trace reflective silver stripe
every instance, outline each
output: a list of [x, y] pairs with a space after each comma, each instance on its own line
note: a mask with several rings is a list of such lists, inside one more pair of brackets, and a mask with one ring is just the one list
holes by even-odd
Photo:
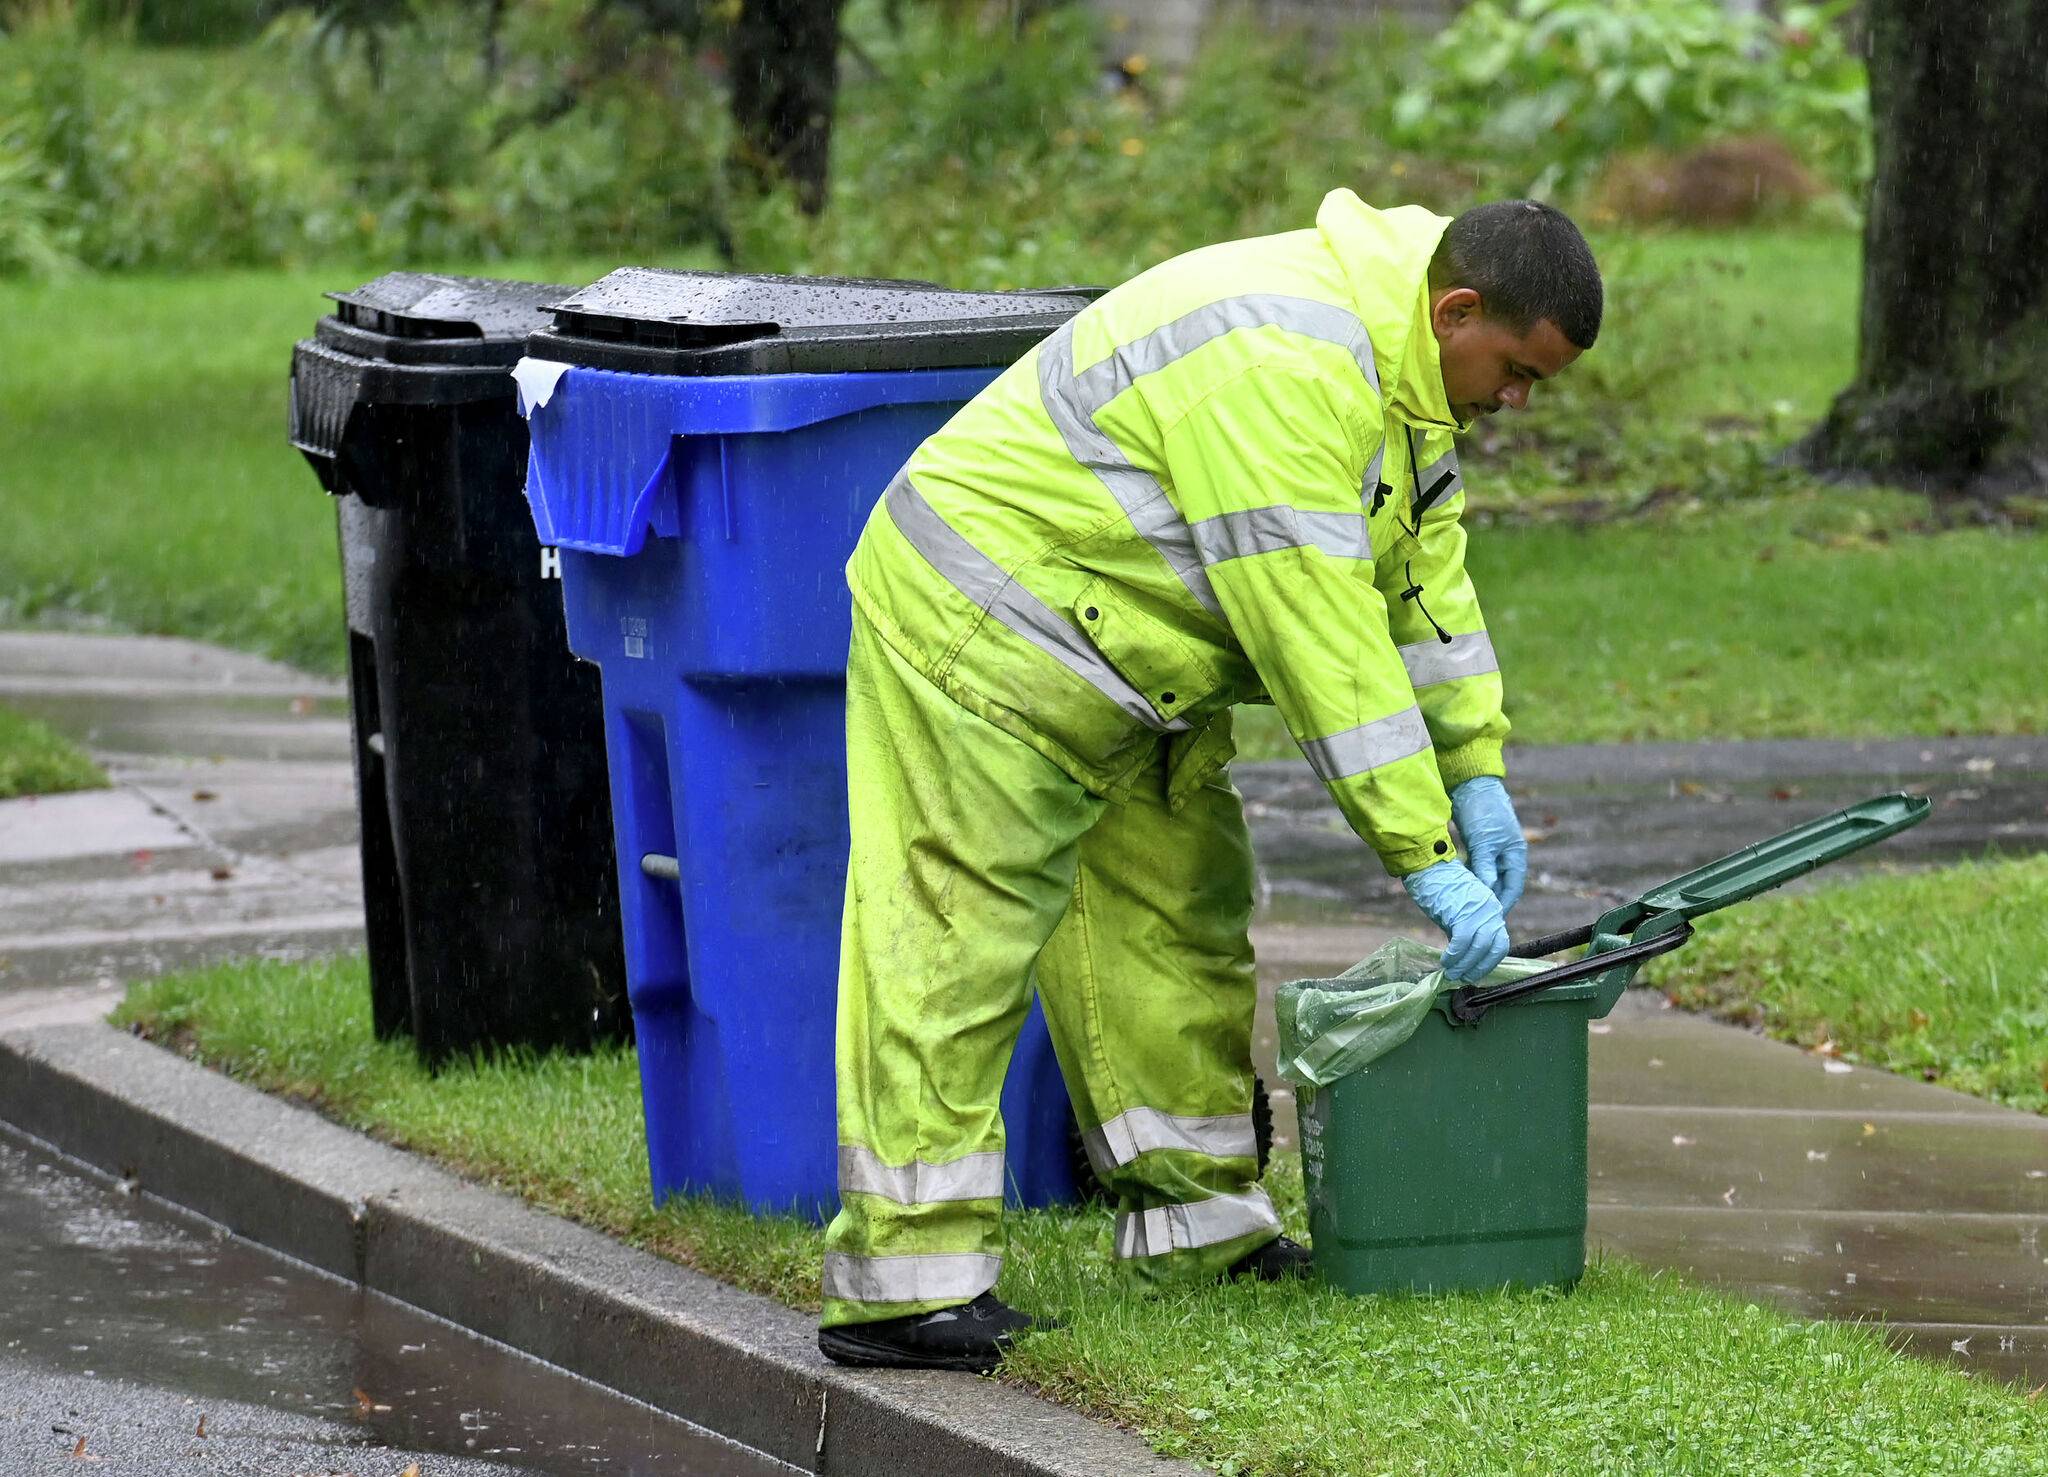
[[828, 1252], [823, 1261], [823, 1294], [828, 1298], [864, 1303], [902, 1303], [936, 1301], [969, 1301], [996, 1285], [1002, 1264], [1001, 1256], [977, 1253], [951, 1253], [874, 1257]]
[[1303, 742], [1300, 746], [1318, 777], [1327, 783], [1380, 768], [1428, 750], [1432, 746], [1427, 726], [1418, 708], [1413, 706], [1396, 713], [1336, 734]]
[[1348, 351], [1375, 394], [1379, 388], [1375, 356], [1368, 332], [1357, 316], [1342, 307], [1315, 299], [1276, 294], [1248, 294], [1207, 303], [1113, 351], [1109, 356], [1075, 376], [1083, 405], [1091, 416], [1144, 375], [1158, 371], [1216, 339], [1238, 330], [1270, 326], [1295, 334], [1332, 343]]
[[1333, 558], [1368, 559], [1372, 557], [1366, 517], [1360, 513], [1303, 512], [1285, 504], [1220, 514], [1192, 525], [1193, 539], [1205, 564], [1210, 565], [1257, 554], [1314, 546]]
[[1136, 467], [1098, 426], [1094, 416], [1144, 374], [1154, 373], [1215, 339], [1239, 329], [1267, 326], [1337, 344], [1349, 353], [1376, 394], [1379, 387], [1375, 355], [1365, 325], [1346, 309], [1317, 300], [1276, 294], [1251, 294], [1206, 304], [1115, 350], [1085, 371], [1075, 372], [1072, 319], [1040, 345], [1038, 365], [1042, 402], [1077, 462], [1095, 473], [1131, 521], [1136, 532], [1161, 555], [1199, 604], [1214, 615], [1222, 615], [1192, 534], [1154, 477]]
[[1002, 1197], [1004, 1193], [1004, 1155], [999, 1151], [975, 1153], [940, 1165], [917, 1159], [899, 1167], [886, 1164], [872, 1151], [857, 1145], [839, 1146], [839, 1186], [841, 1193], [862, 1193], [880, 1196], [904, 1205], [913, 1205]]
[[1094, 422], [1093, 409], [1083, 399], [1073, 371], [1073, 319], [1040, 344], [1038, 366], [1042, 402], [1076, 462], [1096, 474], [1142, 538], [1158, 552], [1204, 610], [1220, 616], [1222, 609], [1211, 587], [1188, 528], [1156, 479], [1134, 466]]
[[1014, 632], [1057, 659], [1133, 719], [1158, 732], [1183, 732], [1191, 726], [1185, 718], [1166, 720], [1106, 662], [1086, 638], [949, 526], [917, 491], [906, 472], [900, 472], [884, 498], [892, 521], [910, 544], [963, 595]]
[[1125, 1111], [1084, 1135], [1084, 1143], [1091, 1163], [1100, 1173], [1130, 1163], [1143, 1153], [1163, 1149], [1185, 1150], [1222, 1158], [1255, 1158], [1258, 1151], [1250, 1113], [1207, 1117], [1173, 1115], [1145, 1106]]
[[1225, 1242], [1263, 1230], [1277, 1230], [1280, 1222], [1264, 1190], [1256, 1188], [1242, 1195], [1221, 1195], [1192, 1203], [1159, 1207], [1118, 1216], [1116, 1246], [1120, 1259], [1160, 1255], [1175, 1249], [1188, 1249]]
[[1420, 689], [1437, 683], [1499, 671], [1498, 662], [1488, 633], [1481, 631], [1456, 635], [1446, 642], [1434, 638], [1401, 646], [1399, 650], [1414, 688]]
[[1361, 501], [1370, 509], [1372, 500], [1382, 479], [1385, 454], [1385, 442], [1384, 437], [1375, 449], [1366, 469], [1361, 486]]
[[1426, 467], [1416, 470], [1414, 485], [1413, 512], [1418, 518], [1422, 513], [1457, 494], [1463, 487], [1458, 458], [1454, 447]]

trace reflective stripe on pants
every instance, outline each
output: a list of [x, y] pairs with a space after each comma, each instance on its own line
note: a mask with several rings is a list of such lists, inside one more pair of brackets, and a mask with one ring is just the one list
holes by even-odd
[[1279, 1220], [1264, 1190], [1256, 1187], [1240, 1195], [1221, 1195], [1189, 1203], [1160, 1206], [1118, 1215], [1115, 1250], [1119, 1258], [1130, 1260], [1229, 1243], [1267, 1231], [1278, 1234]]
[[[1108, 1125], [1135, 1157], [1104, 1176], [1126, 1214], [1253, 1194], [1257, 1163], [1249, 1147], [1250, 1037], [1256, 989], [1247, 933], [1254, 885], [1251, 853], [1237, 793], [1218, 775], [1170, 811], [1164, 752], [1119, 805], [1090, 794], [1033, 748], [953, 702], [908, 664], [856, 613], [848, 682], [848, 791], [852, 831], [839, 999], [837, 1080], [843, 1205], [828, 1229], [824, 1320], [829, 1326], [902, 1315], [966, 1302], [993, 1282], [1002, 1252], [1001, 1200], [966, 1193], [989, 1186], [1004, 1144], [999, 1102], [1006, 1066], [1036, 986], [1082, 1123]], [[1196, 1240], [1133, 1270], [1144, 1279], [1213, 1275], [1250, 1247]], [[1246, 1234], [1271, 1239], [1263, 1223]]]

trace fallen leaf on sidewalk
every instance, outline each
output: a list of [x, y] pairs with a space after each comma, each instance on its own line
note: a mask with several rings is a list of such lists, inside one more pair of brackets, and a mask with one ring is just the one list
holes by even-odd
[[204, 1438], [206, 1435], [206, 1416], [202, 1413], [199, 1419], [195, 1435], [199, 1438]]
[[365, 1391], [358, 1387], [352, 1391], [356, 1402], [355, 1415], [358, 1420], [367, 1419], [372, 1413], [389, 1412], [392, 1406], [374, 1401]]
[[199, 789], [192, 792], [192, 799], [198, 802], [213, 801], [219, 798], [216, 792], [206, 789]]

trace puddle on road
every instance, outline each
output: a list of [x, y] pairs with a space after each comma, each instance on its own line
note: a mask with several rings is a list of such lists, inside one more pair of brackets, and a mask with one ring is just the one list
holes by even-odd
[[363, 1443], [486, 1460], [557, 1477], [602, 1473], [649, 1477], [762, 1477], [791, 1469], [651, 1408], [221, 1233], [213, 1228], [69, 1171], [7, 1134], [0, 1136], [0, 1355], [61, 1376], [116, 1379], [198, 1398], [231, 1401], [326, 1419], [361, 1430]]

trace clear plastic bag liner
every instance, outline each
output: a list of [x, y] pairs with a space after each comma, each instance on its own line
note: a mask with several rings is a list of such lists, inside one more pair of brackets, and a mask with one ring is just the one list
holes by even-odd
[[[1396, 938], [1335, 978], [1292, 981], [1280, 987], [1276, 1000], [1279, 1075], [1298, 1086], [1328, 1086], [1402, 1045], [1418, 1027], [1440, 991], [1457, 988], [1443, 979], [1440, 951], [1407, 938]], [[1545, 962], [1508, 958], [1481, 982], [1489, 985], [1521, 980], [1552, 967]]]

